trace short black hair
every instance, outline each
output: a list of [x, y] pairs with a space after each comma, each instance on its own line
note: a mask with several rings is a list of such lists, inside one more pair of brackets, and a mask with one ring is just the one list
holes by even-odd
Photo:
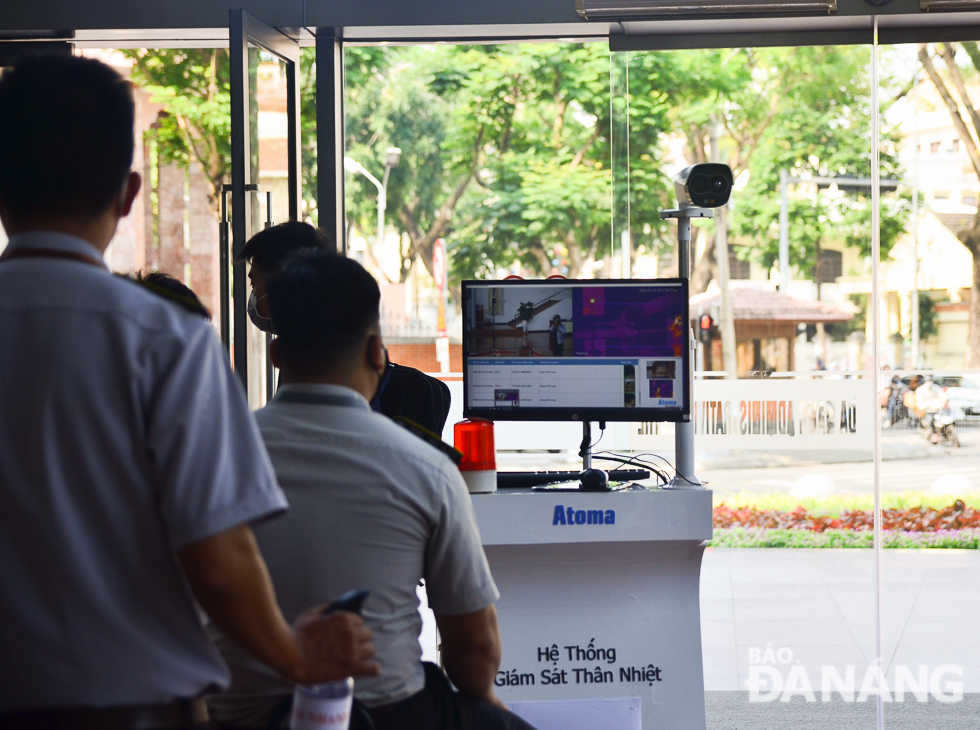
[[148, 273], [139, 270], [134, 277], [136, 281], [145, 285], [152, 290], [176, 301], [192, 311], [196, 311], [210, 320], [211, 314], [209, 309], [204, 306], [194, 291], [176, 278], [166, 273], [158, 271], [152, 271]]
[[332, 243], [323, 231], [305, 222], [288, 221], [258, 232], [248, 240], [235, 261], [240, 262], [249, 262], [265, 273], [270, 273], [280, 268], [290, 254], [300, 249], [309, 248], [334, 252]]
[[272, 273], [267, 282], [269, 308], [278, 338], [281, 355], [286, 366], [303, 368], [330, 369], [353, 356], [380, 319], [380, 290], [376, 281], [357, 261], [327, 251], [307, 248], [291, 253], [279, 271]]
[[96, 60], [81, 57], [44, 55], [26, 58], [0, 76], [0, 195], [13, 216], [76, 215], [95, 216], [104, 212], [119, 194], [133, 161], [134, 139], [134, 104], [131, 84], [110, 67]]

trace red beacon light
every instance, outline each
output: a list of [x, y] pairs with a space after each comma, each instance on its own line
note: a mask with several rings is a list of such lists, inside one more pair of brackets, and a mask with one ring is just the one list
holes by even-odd
[[488, 493], [496, 491], [496, 470], [494, 433], [493, 422], [485, 419], [474, 418], [461, 421], [454, 425], [454, 447], [464, 455], [458, 466], [471, 493]]

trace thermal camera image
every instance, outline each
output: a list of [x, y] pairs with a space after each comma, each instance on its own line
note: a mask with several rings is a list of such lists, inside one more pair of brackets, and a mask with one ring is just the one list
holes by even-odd
[[651, 288], [647, 290], [640, 288], [591, 286], [573, 289], [573, 317], [575, 338], [572, 344], [573, 355], [583, 357], [676, 357], [683, 346], [683, 328], [675, 326], [678, 321], [683, 322], [683, 304], [674, 292]]

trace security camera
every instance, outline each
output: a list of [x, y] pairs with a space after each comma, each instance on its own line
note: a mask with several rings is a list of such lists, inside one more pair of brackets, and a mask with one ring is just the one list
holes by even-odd
[[679, 204], [706, 208], [715, 208], [724, 206], [729, 201], [734, 181], [732, 171], [727, 165], [716, 163], [703, 163], [687, 167], [673, 176], [676, 196]]

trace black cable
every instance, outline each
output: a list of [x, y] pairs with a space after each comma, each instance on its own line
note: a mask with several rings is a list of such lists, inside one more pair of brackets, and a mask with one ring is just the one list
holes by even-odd
[[672, 469], [674, 469], [673, 465], [663, 457], [652, 453], [643, 453], [635, 455], [627, 460], [624, 460], [624, 457], [609, 451], [603, 451], [598, 453], [610, 455], [608, 456], [616, 458], [611, 460], [623, 460], [622, 463], [635, 463], [642, 464], [647, 467], [657, 469], [652, 465], [641, 457], [652, 456], [662, 459]]
[[598, 445], [601, 441], [604, 435], [606, 428], [606, 424], [604, 421], [600, 421], [599, 424], [600, 429], [600, 433], [597, 439], [594, 443], [589, 446], [590, 453], [594, 447]]
[[590, 444], [586, 441], [586, 437], [583, 433], [583, 439], [580, 445], [579, 457], [584, 458], [587, 453], [591, 453], [592, 449], [601, 441], [604, 435], [605, 427], [605, 422], [599, 422], [600, 428], [600, 434], [594, 443]]
[[619, 469], [626, 467], [642, 467], [651, 471], [658, 478], [658, 486], [661, 482], [664, 484], [670, 483], [667, 475], [662, 471], [647, 463], [641, 462], [634, 462], [631, 460], [620, 459], [607, 456], [603, 457], [598, 456], [594, 459], [601, 460], [605, 460], [617, 462], [622, 465], [614, 468]]
[[[688, 484], [694, 486], [702, 486], [708, 482], [704, 482], [692, 481], [688, 476], [680, 473], [673, 464], [672, 464], [664, 457], [658, 454], [650, 452], [646, 452], [635, 456], [629, 461], [638, 460], [645, 456], [649, 456], [657, 458], [661, 460], [669, 466], [674, 472], [677, 478], [681, 479]], [[665, 483], [669, 483], [669, 480], [665, 480]], [[637, 463], [646, 463], [641, 461]], [[601, 452], [604, 453], [611, 453], [609, 452]]]
[[650, 463], [645, 461], [638, 456], [627, 459], [607, 451], [593, 456], [594, 459], [605, 460], [617, 462], [628, 467], [631, 466], [641, 466], [646, 468], [653, 472], [665, 484], [670, 482], [665, 472]]

